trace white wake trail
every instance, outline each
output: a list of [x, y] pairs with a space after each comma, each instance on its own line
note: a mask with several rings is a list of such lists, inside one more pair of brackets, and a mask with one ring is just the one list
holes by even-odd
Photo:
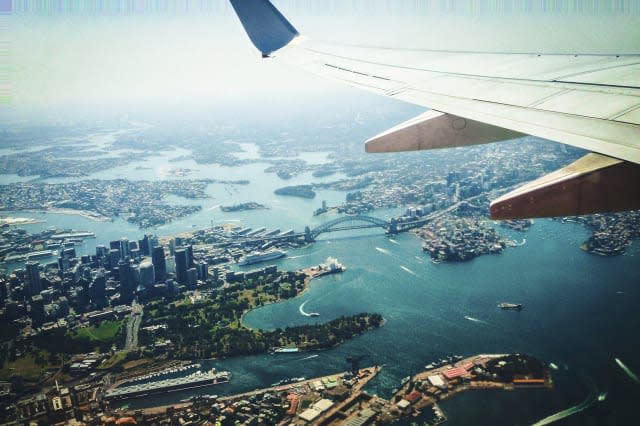
[[407, 267], [402, 265], [399, 267], [406, 272], [415, 276], [417, 276], [417, 273], [416, 273]]
[[616, 358], [615, 359], [615, 360], [619, 367], [633, 380], [637, 383], [640, 383], [640, 380], [637, 375], [630, 370], [630, 368], [625, 365], [620, 359]]

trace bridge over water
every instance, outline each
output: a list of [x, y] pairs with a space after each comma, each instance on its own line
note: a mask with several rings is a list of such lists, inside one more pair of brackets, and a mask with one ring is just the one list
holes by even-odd
[[307, 241], [313, 241], [320, 235], [324, 233], [343, 231], [348, 230], [372, 228], [380, 228], [384, 229], [386, 233], [391, 235], [421, 226], [432, 218], [430, 217], [421, 217], [414, 221], [406, 222], [399, 222], [393, 219], [389, 221], [374, 217], [363, 215], [355, 215], [351, 216], [346, 216], [338, 218], [320, 225], [312, 229], [306, 226], [304, 236]]

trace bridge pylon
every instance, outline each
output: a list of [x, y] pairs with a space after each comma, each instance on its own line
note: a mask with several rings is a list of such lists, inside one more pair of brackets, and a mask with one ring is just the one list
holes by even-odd
[[305, 226], [304, 238], [306, 243], [310, 243], [315, 241], [315, 240], [312, 234], [311, 230], [309, 226]]

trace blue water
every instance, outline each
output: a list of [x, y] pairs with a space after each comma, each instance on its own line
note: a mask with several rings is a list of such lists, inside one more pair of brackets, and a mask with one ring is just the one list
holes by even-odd
[[[208, 364], [232, 371], [235, 376], [230, 384], [195, 392], [227, 394], [267, 385], [285, 377], [319, 375], [347, 369], [346, 355], [367, 355], [365, 363], [386, 365], [380, 375], [369, 387], [370, 392], [386, 397], [406, 374], [418, 372], [428, 362], [450, 354], [503, 353], [520, 352], [532, 354], [561, 367], [552, 373], [557, 387], [554, 391], [480, 392], [455, 397], [442, 403], [452, 425], [475, 424], [531, 424], [545, 417], [579, 404], [593, 392], [609, 391], [607, 400], [564, 419], [561, 424], [584, 424], [589, 419], [625, 425], [634, 414], [634, 403], [640, 395], [640, 389], [614, 362], [615, 357], [624, 358], [631, 369], [639, 370], [637, 332], [638, 328], [637, 245], [625, 256], [602, 258], [581, 251], [577, 246], [589, 234], [578, 225], [539, 219], [527, 235], [527, 244], [494, 256], [484, 256], [467, 263], [434, 265], [420, 252], [420, 241], [408, 234], [397, 236], [394, 243], [377, 231], [370, 231], [368, 236], [342, 236], [327, 234], [316, 245], [290, 252], [290, 259], [281, 261], [281, 268], [295, 269], [320, 262], [330, 255], [338, 258], [348, 269], [345, 273], [315, 279], [306, 293], [294, 299], [254, 310], [245, 316], [245, 325], [265, 329], [320, 322], [359, 312], [380, 312], [386, 320], [385, 326], [332, 350], [320, 352], [317, 358], [305, 359], [309, 354], [267, 355], [218, 361]], [[495, 306], [502, 301], [515, 301], [526, 306], [521, 312], [502, 311]], [[160, 396], [135, 403], [140, 406], [176, 400]], [[320, 317], [311, 318], [300, 314], [299, 307], [305, 302], [305, 311], [321, 313]], [[182, 392], [180, 399], [194, 393]], [[416, 274], [407, 273], [403, 266]]]
[[[337, 234], [323, 234], [315, 245], [289, 252], [289, 257], [277, 262], [280, 268], [293, 270], [322, 262], [329, 256], [337, 257], [348, 269], [344, 273], [313, 280], [308, 291], [297, 298], [251, 311], [243, 319], [248, 326], [265, 329], [320, 322], [359, 312], [379, 312], [386, 318], [385, 326], [308, 360], [308, 354], [268, 355], [204, 362], [234, 373], [230, 384], [133, 401], [132, 407], [174, 402], [195, 394], [229, 394], [269, 385], [285, 377], [321, 375], [347, 369], [346, 355], [367, 355], [364, 364], [385, 364], [380, 376], [369, 385], [370, 392], [387, 397], [403, 376], [419, 371], [425, 364], [449, 354], [461, 354], [526, 352], [558, 365], [560, 370], [552, 372], [556, 386], [555, 391], [479, 392], [460, 395], [441, 403], [451, 425], [530, 424], [581, 403], [593, 392], [608, 392], [608, 398], [557, 423], [565, 425], [600, 424], [631, 424], [640, 395], [640, 387], [613, 361], [619, 357], [633, 372], [640, 373], [640, 357], [638, 300], [639, 250], [636, 242], [625, 256], [605, 258], [584, 253], [578, 247], [589, 235], [582, 226], [539, 219], [527, 234], [498, 230], [516, 240], [527, 239], [525, 246], [510, 248], [500, 255], [483, 256], [466, 263], [434, 264], [421, 252], [420, 241], [407, 233], [390, 240], [376, 229]], [[285, 185], [317, 181], [307, 174], [285, 182], [273, 175], [263, 173], [265, 164], [254, 164], [238, 168], [199, 166], [186, 162], [170, 163], [171, 167], [198, 168], [195, 176], [223, 179], [252, 179], [249, 186], [212, 185], [207, 189], [212, 198], [204, 201], [202, 212], [150, 231], [161, 236], [228, 221], [245, 226], [302, 230], [305, 225], [315, 226], [334, 217], [325, 215], [312, 218], [311, 212], [325, 199], [331, 204], [345, 199], [343, 192], [321, 191], [315, 201], [273, 196], [273, 189]], [[120, 237], [139, 238], [146, 232], [119, 219], [112, 222], [96, 222], [75, 216], [21, 212], [8, 215], [45, 219], [45, 223], [23, 226], [29, 231], [54, 226], [94, 231], [98, 236], [77, 247], [78, 253], [94, 253], [95, 246]], [[251, 200], [267, 204], [271, 209], [223, 214], [216, 206]], [[503, 300], [525, 304], [521, 312], [502, 311], [495, 306]], [[305, 312], [320, 312], [319, 318], [300, 315], [299, 306], [306, 301]], [[158, 169], [136, 171], [139, 178], [148, 178]], [[377, 213], [385, 217], [397, 213], [397, 209]], [[101, 173], [102, 178], [116, 177], [113, 171]]]

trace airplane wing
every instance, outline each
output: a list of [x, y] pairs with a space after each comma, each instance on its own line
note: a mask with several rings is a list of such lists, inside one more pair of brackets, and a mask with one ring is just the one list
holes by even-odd
[[392, 152], [464, 146], [510, 139], [528, 134], [579, 147], [594, 152], [567, 167], [528, 184], [493, 201], [490, 208], [491, 216], [498, 219], [574, 215], [635, 209], [640, 207], [640, 55], [584, 55], [521, 53], [489, 53], [399, 49], [342, 45], [315, 41], [299, 35], [297, 31], [268, 0], [230, 0], [251, 40], [265, 58], [273, 56], [313, 73], [382, 95], [431, 108], [427, 112], [369, 139], [365, 144], [366, 152]]

